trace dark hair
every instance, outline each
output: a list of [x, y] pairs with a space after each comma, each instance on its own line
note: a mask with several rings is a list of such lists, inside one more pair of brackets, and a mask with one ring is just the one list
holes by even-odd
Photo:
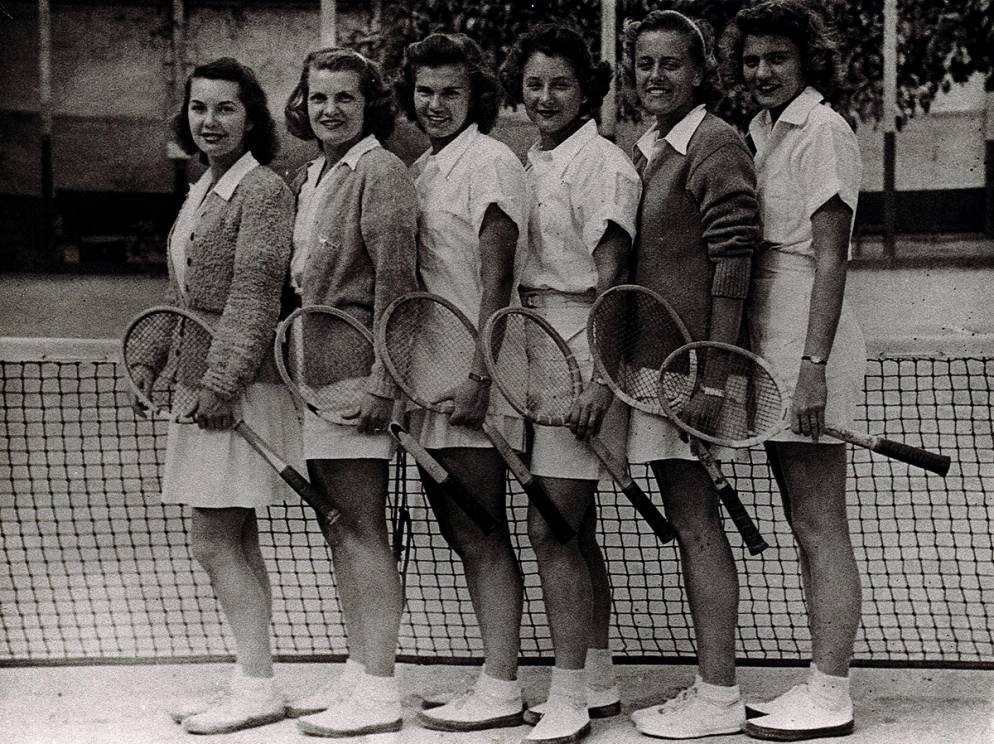
[[537, 53], [565, 59], [572, 67], [586, 101], [581, 108], [579, 116], [597, 118], [602, 101], [609, 91], [612, 74], [612, 67], [607, 61], [595, 62], [582, 36], [574, 30], [561, 24], [542, 24], [518, 39], [499, 71], [500, 81], [509, 99], [519, 104], [523, 103], [523, 70], [531, 56]]
[[794, 42], [799, 47], [802, 68], [806, 82], [828, 98], [832, 98], [841, 79], [841, 62], [834, 31], [817, 10], [798, 0], [768, 0], [739, 11], [724, 31], [721, 41], [722, 53], [725, 71], [729, 81], [743, 85], [742, 58], [745, 37], [749, 35], [760, 36], [783, 36]]
[[431, 68], [449, 65], [461, 65], [466, 68], [470, 81], [470, 105], [467, 115], [467, 121], [476, 123], [480, 131], [485, 134], [492, 130], [498, 117], [500, 101], [499, 88], [494, 71], [484, 60], [480, 46], [469, 37], [460, 33], [434, 33], [419, 42], [412, 43], [406, 47], [401, 77], [394, 85], [400, 108], [407, 118], [422, 128], [417, 119], [414, 102], [414, 91], [418, 68]]
[[634, 96], [633, 103], [638, 103], [638, 96], [634, 95], [635, 83], [635, 51], [638, 38], [642, 34], [655, 31], [675, 31], [684, 34], [689, 41], [689, 51], [694, 62], [700, 67], [702, 74], [702, 82], [695, 90], [694, 99], [696, 103], [713, 103], [721, 98], [722, 93], [719, 76], [719, 67], [715, 52], [715, 34], [710, 24], [702, 19], [693, 19], [678, 11], [673, 10], [651, 11], [642, 21], [630, 21], [625, 24], [624, 33], [623, 76], [630, 96]]
[[[234, 82], [238, 84], [240, 100], [246, 110], [246, 127], [245, 142], [246, 148], [260, 164], [269, 164], [278, 152], [279, 144], [275, 124], [268, 108], [266, 95], [252, 69], [230, 57], [224, 57], [195, 67], [186, 80], [182, 106], [172, 117], [172, 127], [177, 143], [185, 153], [192, 155], [198, 152], [190, 130], [187, 110], [190, 103], [192, 80], [196, 78]], [[200, 152], [200, 162], [207, 163], [206, 156]]]
[[284, 111], [288, 132], [303, 140], [317, 139], [310, 125], [307, 106], [309, 91], [309, 75], [311, 70], [326, 70], [334, 72], [347, 71], [355, 72], [359, 76], [360, 90], [365, 100], [362, 137], [372, 134], [382, 143], [393, 133], [395, 109], [391, 93], [377, 64], [359, 53], [350, 49], [337, 47], [327, 47], [309, 53], [303, 63], [300, 79], [288, 98]]

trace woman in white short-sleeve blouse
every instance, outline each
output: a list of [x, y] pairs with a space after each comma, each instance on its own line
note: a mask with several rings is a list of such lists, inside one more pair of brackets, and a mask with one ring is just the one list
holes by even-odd
[[[480, 48], [465, 35], [437, 33], [407, 47], [402, 79], [397, 84], [398, 99], [407, 116], [427, 135], [431, 146], [411, 167], [418, 198], [418, 271], [423, 287], [453, 302], [479, 329], [489, 316], [510, 303], [515, 279], [514, 265], [526, 226], [524, 169], [510, 148], [488, 135], [496, 121], [498, 106], [496, 78], [483, 62]], [[472, 688], [449, 703], [418, 712], [423, 726], [442, 731], [468, 731], [520, 725], [524, 708], [517, 673], [523, 593], [521, 574], [506, 525], [485, 536], [443, 492], [425, 479], [424, 486], [444, 538], [461, 559], [481, 631], [485, 664]], [[502, 432], [513, 448], [523, 449], [524, 423], [492, 387], [482, 356], [478, 351], [468, 376], [448, 391], [454, 407], [450, 415], [414, 410], [410, 426], [422, 443], [458, 481], [465, 485], [491, 514], [506, 518], [506, 477], [503, 460], [480, 429], [485, 418]], [[418, 340], [422, 347], [432, 348], [435, 338], [430, 330]]]
[[580, 537], [560, 545], [535, 510], [529, 512], [529, 538], [537, 556], [547, 613], [556, 647], [548, 701], [529, 710], [525, 720], [536, 725], [526, 742], [576, 741], [590, 731], [589, 717], [616, 715], [621, 707], [609, 649], [610, 592], [604, 560], [596, 540], [596, 491], [601, 467], [584, 440], [597, 432], [614, 452], [621, 452], [627, 428], [627, 408], [613, 403], [610, 389], [595, 380], [584, 327], [596, 294], [626, 279], [641, 186], [633, 165], [617, 146], [600, 136], [591, 117], [608, 91], [611, 65], [594, 62], [581, 36], [563, 26], [544, 26], [520, 37], [500, 72], [507, 96], [524, 107], [529, 119], [538, 127], [539, 141], [528, 152], [529, 217], [528, 248], [519, 289], [523, 305], [533, 308], [554, 326], [573, 351], [587, 385], [568, 415], [569, 428], [536, 426], [530, 452], [530, 468], [562, 513], [577, 529]]
[[862, 334], [846, 304], [844, 292], [850, 236], [857, 202], [861, 167], [856, 138], [847, 123], [824, 102], [823, 94], [831, 94], [839, 68], [836, 46], [820, 15], [798, 0], [769, 0], [739, 12], [724, 38], [730, 74], [745, 84], [762, 109], [751, 124], [766, 249], [755, 258], [748, 320], [753, 350], [773, 363], [790, 395], [789, 429], [765, 445], [800, 553], [813, 656], [809, 679], [772, 701], [756, 705], [745, 731], [752, 736], [782, 740], [847, 734], [853, 729], [853, 708], [849, 693], [848, 672], [860, 616], [861, 586], [848, 529], [846, 505], [847, 448], [841, 443], [821, 438], [824, 425], [847, 426], [860, 399], [866, 355]]

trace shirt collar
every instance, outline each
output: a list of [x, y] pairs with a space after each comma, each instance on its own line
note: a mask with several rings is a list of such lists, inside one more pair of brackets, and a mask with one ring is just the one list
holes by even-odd
[[473, 122], [437, 153], [432, 153], [431, 148], [424, 153], [415, 161], [415, 165], [421, 168], [426, 167], [429, 162], [434, 162], [442, 174], [447, 177], [452, 171], [465, 153], [469, 151], [480, 135], [477, 123]]
[[380, 143], [373, 134], [369, 134], [351, 147], [344, 155], [339, 162], [347, 166], [354, 171], [360, 158], [371, 150], [381, 146]]
[[[699, 104], [692, 109], [678, 122], [670, 130], [663, 138], [668, 143], [681, 155], [685, 156], [688, 150], [690, 140], [706, 116], [706, 109], [704, 104]], [[659, 138], [658, 123], [654, 123], [646, 133], [636, 142], [636, 147], [648, 161], [652, 159], [652, 152]]]
[[[818, 105], [824, 101], [824, 96], [813, 87], [808, 86], [792, 101], [785, 108], [776, 121], [795, 126], [804, 126], [811, 111]], [[768, 131], [772, 128], [771, 116], [768, 109], [764, 109], [750, 122], [750, 133], [754, 134], [754, 130], [758, 128]]]
[[244, 177], [252, 170], [260, 165], [251, 152], [247, 151], [224, 173], [211, 190], [226, 201], [230, 201], [233, 193]]
[[541, 150], [538, 142], [533, 144], [528, 153], [529, 162], [532, 163], [539, 159], [550, 159], [557, 167], [560, 172], [564, 172], [569, 165], [584, 147], [598, 135], [596, 121], [589, 120], [565, 140], [552, 150]]

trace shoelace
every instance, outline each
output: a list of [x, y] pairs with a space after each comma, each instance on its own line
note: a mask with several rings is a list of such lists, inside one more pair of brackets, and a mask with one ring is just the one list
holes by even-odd
[[663, 703], [658, 709], [660, 713], [675, 711], [683, 708], [690, 704], [697, 696], [697, 690], [694, 686], [682, 689], [677, 695]]

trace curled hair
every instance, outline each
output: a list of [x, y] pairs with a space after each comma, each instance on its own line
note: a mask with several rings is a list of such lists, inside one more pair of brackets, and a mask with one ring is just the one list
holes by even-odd
[[630, 21], [625, 24], [624, 31], [623, 77], [629, 91], [635, 91], [635, 57], [637, 40], [643, 34], [655, 31], [675, 31], [681, 33], [688, 39], [691, 58], [700, 68], [702, 76], [702, 83], [694, 89], [694, 100], [696, 104], [704, 103], [708, 104], [716, 102], [722, 95], [718, 62], [715, 52], [715, 34], [710, 24], [702, 19], [693, 19], [676, 10], [651, 11], [642, 21]]
[[435, 33], [406, 47], [401, 77], [394, 85], [400, 108], [407, 118], [423, 129], [416, 115], [414, 97], [417, 71], [421, 68], [433, 68], [450, 65], [466, 67], [470, 82], [470, 104], [467, 116], [467, 123], [476, 123], [480, 131], [485, 134], [492, 130], [498, 117], [500, 101], [499, 88], [495, 74], [491, 67], [485, 63], [481, 49], [475, 41], [461, 33]]
[[393, 133], [395, 108], [390, 89], [385, 82], [379, 66], [358, 52], [346, 48], [328, 47], [308, 53], [303, 63], [300, 79], [288, 98], [284, 111], [287, 128], [292, 135], [304, 140], [317, 140], [310, 124], [307, 103], [309, 95], [309, 78], [311, 70], [327, 70], [333, 72], [347, 71], [356, 73], [359, 79], [360, 91], [365, 100], [361, 137], [372, 134], [382, 143]]
[[[177, 143], [185, 153], [192, 155], [198, 152], [189, 125], [188, 112], [193, 78], [237, 82], [239, 99], [246, 110], [246, 123], [245, 142], [246, 148], [260, 164], [269, 164], [274, 158], [280, 147], [274, 120], [268, 109], [267, 98], [253, 70], [230, 57], [224, 57], [195, 67], [186, 80], [182, 106], [172, 117], [172, 127]], [[206, 164], [207, 157], [201, 152], [200, 161]]]
[[800, 0], [767, 0], [738, 12], [723, 33], [721, 45], [724, 68], [728, 78], [732, 83], [743, 84], [742, 61], [745, 36], [783, 36], [794, 42], [800, 51], [802, 70], [807, 84], [814, 87], [829, 99], [833, 98], [841, 78], [841, 61], [834, 29], [828, 26], [820, 13]]
[[581, 91], [586, 100], [581, 107], [580, 116], [597, 118], [602, 101], [609, 91], [612, 75], [611, 65], [607, 61], [595, 62], [582, 36], [574, 30], [561, 24], [542, 24], [519, 38], [501, 67], [499, 73], [500, 81], [509, 99], [518, 104], [523, 103], [523, 71], [529, 59], [536, 53], [564, 59], [570, 64], [577, 79]]

